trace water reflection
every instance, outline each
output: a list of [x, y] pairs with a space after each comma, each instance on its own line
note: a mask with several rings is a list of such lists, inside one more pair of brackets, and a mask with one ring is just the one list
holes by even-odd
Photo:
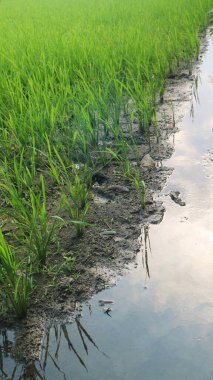
[[142, 261], [142, 265], [146, 272], [146, 281], [148, 276], [149, 279], [150, 277], [149, 258], [149, 254], [152, 254], [151, 248], [151, 244], [149, 234], [149, 225], [143, 225], [141, 229], [141, 234], [139, 238], [140, 246], [140, 252]]
[[[16, 379], [21, 380], [36, 380], [40, 379], [41, 380], [45, 380], [46, 377], [45, 376], [43, 373], [43, 371], [40, 363], [38, 362], [33, 361], [29, 361], [26, 365], [22, 366], [22, 370], [20, 375], [19, 378]], [[38, 365], [38, 369], [37, 367]], [[10, 379], [12, 380], [12, 378]], [[15, 377], [14, 378], [15, 380]]]
[[[26, 380], [24, 379], [33, 380], [46, 380], [45, 370], [46, 372], [46, 367], [52, 363], [57, 372], [61, 374], [61, 378], [67, 380], [66, 374], [62, 369], [59, 363], [59, 353], [61, 345], [64, 340], [67, 344], [68, 350], [73, 353], [82, 367], [88, 372], [87, 366], [82, 356], [76, 346], [77, 344], [79, 348], [79, 340], [76, 345], [76, 338], [74, 344], [66, 324], [54, 324], [53, 326], [49, 326], [46, 330], [41, 349], [41, 356], [40, 360], [30, 360], [24, 363], [20, 363], [13, 366], [8, 364], [8, 359], [12, 359], [12, 363], [15, 363], [11, 354], [15, 339], [10, 339], [9, 336], [10, 332], [6, 329], [0, 330], [0, 371], [2, 380]], [[89, 352], [89, 345], [91, 345], [101, 354], [107, 358], [108, 356], [103, 352], [99, 348], [92, 337], [82, 324], [80, 317], [76, 317], [75, 322], [72, 324], [76, 326], [76, 330], [78, 333], [79, 339], [85, 352], [87, 356]], [[50, 351], [55, 348], [54, 353]], [[54, 335], [54, 343], [52, 338]], [[8, 368], [10, 368], [10, 372], [8, 372]]]

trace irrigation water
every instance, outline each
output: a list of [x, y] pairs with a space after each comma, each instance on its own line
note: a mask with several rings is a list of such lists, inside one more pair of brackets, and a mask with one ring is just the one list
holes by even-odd
[[[141, 231], [143, 245], [135, 267], [128, 275], [121, 278], [117, 286], [106, 290], [93, 297], [91, 301], [83, 306], [82, 317], [71, 324], [55, 325], [47, 329], [42, 345], [40, 361], [24, 363], [16, 363], [9, 353], [17, 332], [3, 329], [0, 336], [0, 379], [54, 379], [103, 380], [107, 379], [120, 380], [190, 380], [209, 380], [213, 378], [213, 364], [212, 360], [213, 342], [213, 298], [212, 294], [213, 282], [213, 168], [213, 38], [209, 36], [209, 46], [203, 58], [198, 86], [197, 100], [194, 104], [193, 109], [183, 120], [181, 130], [174, 135], [175, 152], [171, 158], [165, 161], [163, 165], [172, 166], [174, 170], [160, 196], [164, 203], [166, 210], [163, 221], [158, 225], [143, 226]], [[182, 207], [170, 198], [171, 191], [179, 191], [186, 205]], [[114, 300], [114, 304], [107, 304], [105, 312], [99, 302], [100, 299]], [[146, 267], [151, 275], [149, 279], [143, 265], [143, 257], [146, 252]]]

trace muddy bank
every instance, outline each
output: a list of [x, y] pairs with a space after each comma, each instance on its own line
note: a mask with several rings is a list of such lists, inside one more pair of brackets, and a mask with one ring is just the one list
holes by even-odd
[[[133, 167], [137, 165], [137, 158], [140, 158], [141, 174], [146, 186], [146, 195], [145, 208], [142, 209], [138, 194], [131, 182], [125, 180], [120, 166], [114, 162], [110, 167], [103, 168], [94, 175], [91, 193], [91, 202], [88, 220], [91, 226], [87, 228], [84, 235], [81, 239], [77, 239], [74, 230], [63, 228], [60, 235], [62, 258], [57, 251], [50, 255], [51, 260], [49, 273], [45, 273], [43, 277], [39, 279], [37, 291], [32, 299], [27, 318], [16, 327], [15, 345], [11, 345], [10, 350], [17, 360], [26, 359], [33, 359], [38, 357], [46, 321], [52, 319], [67, 319], [72, 318], [70, 313], [75, 310], [77, 314], [81, 314], [81, 302], [85, 301], [95, 293], [115, 284], [119, 275], [123, 273], [134, 264], [134, 260], [143, 242], [138, 241], [142, 225], [157, 224], [161, 222], [165, 211], [162, 202], [158, 200], [158, 194], [164, 186], [173, 169], [165, 166], [162, 160], [170, 158], [174, 150], [175, 133], [185, 113], [191, 105], [193, 95], [196, 91], [196, 84], [199, 73], [199, 67], [202, 57], [202, 52], [198, 63], [197, 61], [191, 76], [184, 68], [176, 76], [168, 79], [163, 103], [158, 109], [159, 135], [157, 140], [154, 128], [149, 139], [143, 139], [138, 131], [137, 120], [133, 125], [134, 138], [137, 145], [137, 155], [131, 154], [129, 159]], [[148, 167], [144, 165], [143, 159], [148, 154]], [[66, 259], [66, 266], [59, 270], [64, 262], [63, 255]], [[123, 116], [122, 121], [125, 132], [125, 120]], [[205, 51], [206, 43], [204, 39], [203, 47]], [[15, 322], [11, 320], [11, 325]], [[154, 162], [150, 160], [150, 156]]]

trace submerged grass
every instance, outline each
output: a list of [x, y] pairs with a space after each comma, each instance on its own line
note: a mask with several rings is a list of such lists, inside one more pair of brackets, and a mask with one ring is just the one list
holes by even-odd
[[[84, 231], [88, 206], [88, 190], [91, 184], [91, 174], [98, 164], [105, 165], [113, 158], [118, 159], [121, 164], [125, 178], [134, 182], [139, 194], [142, 208], [145, 202], [145, 185], [139, 173], [132, 176], [127, 149], [131, 149], [131, 131], [133, 120], [137, 118], [140, 133], [149, 135], [150, 126], [154, 126], [157, 135], [156, 107], [163, 98], [165, 83], [168, 74], [174, 73], [182, 62], [186, 63], [190, 72], [194, 58], [199, 54], [199, 34], [207, 25], [213, 15], [208, 12], [213, 6], [213, 0], [109, 0], [89, 0], [53, 0], [35, 1], [13, 0], [0, 2], [0, 22], [1, 26], [0, 49], [0, 163], [1, 167], [0, 184], [2, 208], [15, 224], [18, 229], [19, 244], [25, 247], [26, 257], [32, 256], [31, 265], [46, 265], [48, 248], [56, 231], [57, 222], [51, 219], [46, 206], [46, 193], [45, 178], [51, 178], [62, 194], [62, 203], [66, 206], [71, 220], [80, 236]], [[15, 310], [18, 302], [22, 311], [17, 311], [17, 315], [25, 315], [30, 285], [30, 277], [17, 274], [17, 269], [23, 258], [23, 254], [14, 255], [1, 234], [0, 243], [1, 285], [13, 289], [14, 298], [9, 298]], [[128, 120], [130, 133], [126, 139], [121, 121], [122, 114]], [[5, 259], [11, 257], [11, 263], [7, 264]]]

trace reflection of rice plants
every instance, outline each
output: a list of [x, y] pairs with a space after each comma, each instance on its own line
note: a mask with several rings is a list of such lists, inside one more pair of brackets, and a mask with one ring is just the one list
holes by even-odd
[[[47, 366], [51, 368], [52, 373], [57, 377], [60, 372], [65, 380], [67, 379], [64, 366], [62, 366], [61, 357], [63, 362], [63, 347], [64, 343], [67, 345], [71, 355], [76, 358], [80, 365], [87, 371], [87, 364], [83, 354], [89, 355], [90, 348], [94, 348], [103, 356], [108, 357], [105, 353], [100, 350], [94, 339], [82, 323], [78, 317], [73, 324], [56, 324], [47, 328], [42, 342], [40, 361], [31, 360], [23, 364], [15, 364], [13, 371], [13, 376], [20, 374], [20, 377], [17, 377], [18, 380], [22, 380], [30, 378], [38, 378], [42, 380], [46, 379], [45, 372]], [[0, 370], [5, 378], [9, 378], [7, 362], [7, 357], [10, 356], [10, 350], [8, 350], [13, 344], [17, 344], [16, 337], [14, 342], [9, 341], [7, 330], [0, 330]], [[69, 332], [75, 330], [77, 333], [76, 338], [73, 339], [73, 335]], [[70, 367], [69, 372], [68, 376], [70, 376]], [[80, 341], [82, 345], [78, 345]]]

